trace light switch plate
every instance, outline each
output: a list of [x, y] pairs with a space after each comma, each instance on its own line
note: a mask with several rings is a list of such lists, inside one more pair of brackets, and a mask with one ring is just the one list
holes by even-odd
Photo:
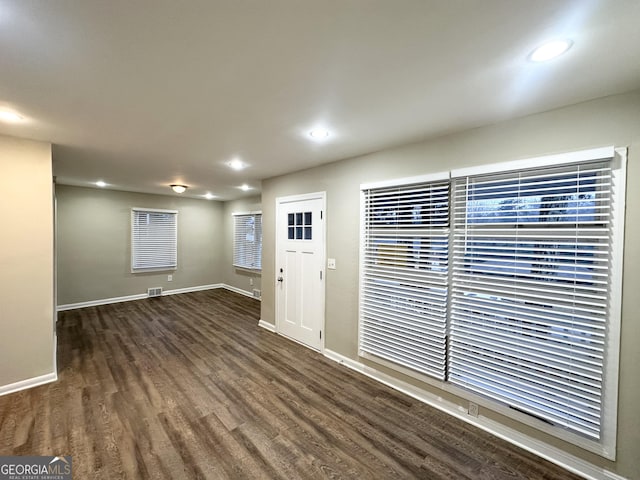
[[327, 268], [330, 269], [336, 269], [336, 260], [333, 258], [328, 258], [327, 261]]

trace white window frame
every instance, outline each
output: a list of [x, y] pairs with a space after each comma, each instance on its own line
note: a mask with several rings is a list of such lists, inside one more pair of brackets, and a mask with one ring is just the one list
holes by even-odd
[[[446, 173], [453, 179], [464, 176], [504, 172], [582, 162], [612, 159], [612, 181], [616, 189], [612, 206], [612, 215], [611, 272], [610, 279], [611, 289], [605, 362], [604, 360], [605, 376], [603, 387], [603, 404], [601, 437], [599, 441], [593, 440], [568, 430], [550, 425], [495, 401], [469, 391], [445, 381], [441, 381], [385, 360], [366, 355], [370, 360], [487, 408], [608, 459], [615, 460], [616, 453], [618, 387], [621, 312], [622, 304], [622, 283], [627, 157], [627, 147], [618, 148], [606, 147], [565, 153], [454, 170]], [[364, 230], [364, 207], [362, 190], [383, 186], [401, 185], [424, 182], [428, 178], [438, 178], [439, 174], [434, 177], [429, 175], [361, 184], [361, 223], [359, 275], [360, 285], [360, 306], [362, 302], [362, 294]], [[359, 340], [360, 334], [362, 312], [359, 312]], [[453, 224], [451, 230], [453, 236]]]
[[[175, 271], [177, 268], [178, 257], [177, 253], [178, 229], [178, 210], [157, 209], [137, 207], [131, 208], [131, 273], [138, 273], [168, 271]], [[173, 257], [176, 261], [161, 265], [152, 266], [152, 265], [136, 267], [136, 252], [137, 246], [136, 242], [135, 219], [137, 213], [157, 213], [173, 215], [174, 221], [173, 230], [170, 234], [170, 243], [168, 247], [173, 249]]]
[[[233, 267], [244, 270], [261, 272], [262, 268], [262, 211], [250, 211], [248, 212], [236, 212], [232, 213], [233, 221], [233, 252], [232, 263]], [[257, 246], [244, 247], [251, 249], [259, 254], [259, 266], [250, 265], [246, 262], [237, 261], [237, 249], [240, 247], [237, 243], [239, 235], [237, 231], [238, 224], [236, 220], [240, 217], [253, 217], [255, 222], [260, 221], [260, 237], [257, 241]]]

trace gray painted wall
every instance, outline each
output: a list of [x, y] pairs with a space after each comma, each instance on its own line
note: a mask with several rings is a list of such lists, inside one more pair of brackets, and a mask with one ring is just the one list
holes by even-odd
[[[57, 185], [56, 190], [58, 209], [57, 227], [58, 305], [62, 305], [146, 293], [147, 288], [161, 286], [166, 290], [214, 284], [223, 282], [223, 264], [228, 263], [223, 254], [223, 206], [221, 202], [178, 197], [133, 193], [102, 189]], [[130, 216], [132, 207], [178, 210], [178, 269], [173, 271], [131, 274], [131, 229]], [[168, 274], [173, 274], [173, 281], [167, 281]]]
[[[640, 296], [636, 293], [640, 280], [640, 126], [640, 90], [628, 94], [608, 97], [507, 122], [383, 151], [263, 181], [263, 283], [262, 320], [275, 324], [275, 197], [319, 191], [327, 191], [327, 257], [337, 259], [337, 270], [327, 270], [326, 293], [326, 347], [348, 357], [367, 363], [357, 355], [359, 223], [359, 185], [363, 183], [449, 170], [455, 168], [485, 164], [608, 145], [629, 146], [624, 276], [617, 461], [612, 462], [512, 420], [483, 409], [484, 414], [502, 423], [629, 478], [638, 478], [640, 470], [640, 415], [636, 414], [640, 401], [640, 376], [636, 373], [640, 361], [640, 349], [637, 345], [640, 334], [640, 323], [636, 320], [640, 307]], [[467, 402], [442, 391], [380, 367], [376, 368], [462, 405]]]
[[261, 196], [250, 197], [224, 203], [223, 224], [224, 224], [223, 255], [223, 277], [226, 284], [251, 293], [255, 289], [261, 290], [261, 271], [246, 270], [233, 267], [233, 240], [234, 228], [233, 213], [261, 211]]

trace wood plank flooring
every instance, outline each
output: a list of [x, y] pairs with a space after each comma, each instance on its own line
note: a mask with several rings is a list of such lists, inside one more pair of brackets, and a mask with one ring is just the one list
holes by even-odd
[[58, 327], [59, 382], [0, 398], [0, 455], [72, 455], [75, 479], [408, 479], [573, 479], [578, 478], [554, 465], [324, 358], [319, 354], [258, 327], [259, 302], [221, 289], [61, 312]]

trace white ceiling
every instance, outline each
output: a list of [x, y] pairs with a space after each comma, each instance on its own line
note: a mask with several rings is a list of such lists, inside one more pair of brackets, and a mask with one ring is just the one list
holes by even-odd
[[[261, 179], [433, 136], [528, 114], [640, 87], [640, 0], [193, 0], [0, 0], [0, 106], [14, 108], [26, 118], [21, 124], [0, 124], [0, 133], [49, 141], [54, 144], [54, 171], [60, 183], [90, 186], [101, 178], [114, 189], [169, 194], [169, 183], [185, 183], [191, 187], [185, 195], [196, 196], [211, 192], [226, 200], [258, 192]], [[535, 46], [555, 37], [569, 37], [576, 43], [566, 55], [543, 65], [530, 63], [525, 57]], [[326, 125], [334, 134], [324, 143], [311, 142], [307, 132], [315, 125]], [[251, 166], [240, 172], [232, 171], [224, 164], [236, 156]], [[257, 188], [245, 194], [236, 188], [244, 182]]]

